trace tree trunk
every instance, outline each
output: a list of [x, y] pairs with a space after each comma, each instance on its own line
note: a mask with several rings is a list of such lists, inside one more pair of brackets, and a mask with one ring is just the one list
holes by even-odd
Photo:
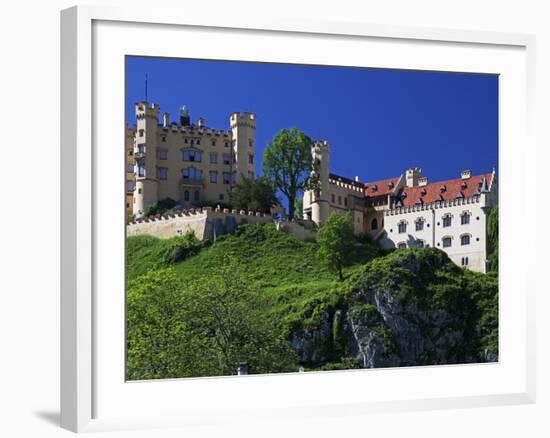
[[295, 205], [296, 194], [292, 195], [290, 195], [288, 196], [289, 208], [289, 218], [290, 220], [294, 219]]

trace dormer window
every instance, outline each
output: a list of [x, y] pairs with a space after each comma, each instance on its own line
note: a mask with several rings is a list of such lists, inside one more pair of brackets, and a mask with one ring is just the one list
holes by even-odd
[[459, 192], [456, 197], [456, 199], [462, 199], [464, 198], [464, 194], [461, 192]]
[[427, 191], [426, 189], [422, 189], [421, 191], [421, 195], [423, 196], [426, 195]]
[[419, 198], [415, 203], [417, 205], [423, 205], [423, 203], [422, 199]]
[[464, 189], [467, 187], [467, 184], [464, 180], [461, 184], [461, 188]]
[[377, 186], [378, 185], [374, 184], [371, 189], [373, 191], [371, 192], [376, 192], [377, 190]]
[[445, 185], [441, 185], [440, 187], [440, 191], [443, 192], [447, 191], [446, 190], [446, 186]]
[[394, 187], [394, 183], [390, 181], [388, 184], [388, 186], [390, 189]]

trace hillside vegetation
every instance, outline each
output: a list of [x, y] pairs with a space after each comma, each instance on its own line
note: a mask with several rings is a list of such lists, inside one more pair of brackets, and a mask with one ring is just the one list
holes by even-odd
[[497, 359], [498, 305], [498, 284], [496, 274], [477, 274], [460, 268], [453, 264], [443, 252], [433, 248], [405, 250], [384, 254], [368, 239], [354, 241], [349, 265], [343, 268], [343, 281], [318, 261], [318, 244], [302, 242], [268, 225], [245, 225], [235, 234], [222, 237], [212, 244], [199, 242], [191, 235], [162, 240], [149, 236], [128, 237], [127, 246], [128, 310], [128, 379], [143, 379], [235, 374], [240, 362], [246, 362], [253, 373], [296, 372], [301, 365], [307, 369], [329, 369], [486, 361]]

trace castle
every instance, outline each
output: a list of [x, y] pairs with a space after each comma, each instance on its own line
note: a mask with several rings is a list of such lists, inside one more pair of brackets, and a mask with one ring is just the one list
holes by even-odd
[[[186, 107], [181, 107], [179, 122], [170, 122], [170, 116], [165, 111], [159, 124], [160, 110], [158, 105], [141, 102], [136, 104], [136, 126], [126, 128], [127, 185], [126, 204], [128, 214], [137, 219], [128, 225], [128, 234], [155, 234], [166, 238], [190, 230], [209, 238], [232, 230], [232, 222], [240, 223], [273, 221], [274, 217], [208, 207], [197, 212], [193, 208], [227, 203], [231, 189], [241, 175], [254, 178], [256, 116], [251, 113], [232, 113], [229, 118], [229, 131], [208, 128], [204, 119], [200, 118], [193, 125]], [[386, 249], [430, 246], [443, 249], [457, 265], [481, 272], [487, 272], [487, 218], [490, 208], [498, 204], [498, 193], [495, 169], [490, 173], [474, 175], [466, 169], [455, 179], [430, 183], [419, 168], [409, 168], [400, 176], [362, 184], [357, 177], [351, 179], [329, 173], [330, 143], [320, 140], [312, 145], [312, 159], [315, 163], [313, 176], [319, 183], [317, 189], [304, 192], [302, 230], [293, 225], [285, 225], [296, 235], [311, 239], [311, 225], [321, 226], [332, 213], [343, 214], [351, 212], [355, 234], [369, 234]], [[147, 206], [170, 197], [189, 212], [164, 217], [140, 220]]]
[[351, 213], [356, 234], [368, 234], [386, 249], [418, 248], [431, 246], [444, 250], [456, 264], [480, 272], [487, 272], [487, 218], [490, 208], [498, 204], [498, 191], [495, 171], [480, 175], [472, 175], [470, 170], [463, 170], [458, 178], [444, 181], [430, 182], [423, 176], [420, 168], [407, 168], [403, 175], [378, 181], [363, 183], [357, 178], [351, 179], [329, 173], [330, 146], [328, 142], [316, 142], [312, 149], [312, 157], [315, 163], [315, 176], [319, 183], [317, 189], [304, 192], [303, 202], [304, 219], [310, 219], [320, 227], [332, 213], [343, 214], [347, 212]]
[[180, 110], [179, 123], [170, 121], [170, 115], [165, 112], [162, 116], [162, 123], [159, 124], [160, 109], [158, 105], [141, 102], [135, 105], [136, 126], [126, 129], [127, 174], [127, 213], [136, 217], [142, 216], [147, 206], [156, 204], [159, 200], [171, 198], [183, 207], [188, 208], [210, 204], [224, 204], [228, 202], [231, 188], [242, 174], [253, 179], [254, 175], [256, 116], [250, 113], [232, 113], [229, 118], [229, 131], [218, 130], [207, 127], [205, 119], [199, 117], [196, 124], [192, 124], [188, 109], [184, 106]]

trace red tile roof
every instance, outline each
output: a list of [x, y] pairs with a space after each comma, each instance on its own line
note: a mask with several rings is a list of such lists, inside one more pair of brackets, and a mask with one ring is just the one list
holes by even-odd
[[372, 182], [364, 183], [364, 197], [369, 198], [381, 196], [385, 196], [393, 192], [398, 182], [400, 177], [391, 178]]
[[[486, 177], [487, 185], [489, 189], [492, 182], [492, 173], [482, 174], [483, 175], [472, 176], [467, 179], [456, 178], [452, 180], [440, 181], [421, 186], [409, 187], [405, 186], [402, 190], [401, 195], [401, 201], [404, 207], [414, 206], [420, 198], [423, 204], [429, 204], [440, 200], [440, 195], [444, 201], [456, 199], [460, 192], [466, 198], [472, 197], [481, 187], [482, 179]], [[446, 190], [441, 190], [443, 186]]]

